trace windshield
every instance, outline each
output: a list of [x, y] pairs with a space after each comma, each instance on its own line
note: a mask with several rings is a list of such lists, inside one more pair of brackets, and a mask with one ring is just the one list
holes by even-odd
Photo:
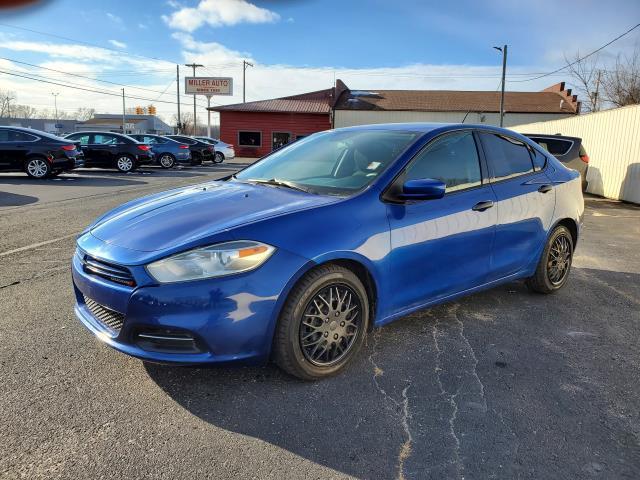
[[363, 189], [379, 176], [419, 135], [415, 132], [372, 130], [353, 130], [351, 131], [331, 131], [315, 134], [293, 143], [238, 173], [235, 178], [242, 181], [252, 181], [278, 183], [290, 183], [312, 193], [347, 195]]

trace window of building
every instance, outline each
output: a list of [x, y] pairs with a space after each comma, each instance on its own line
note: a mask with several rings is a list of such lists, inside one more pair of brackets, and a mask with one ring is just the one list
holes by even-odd
[[528, 147], [521, 141], [502, 135], [496, 134], [482, 133], [481, 136], [486, 156], [492, 171], [492, 176], [496, 179], [505, 179], [533, 172], [533, 164]]
[[405, 180], [424, 179], [429, 178], [443, 181], [446, 185], [446, 192], [451, 192], [481, 185], [482, 179], [478, 154], [473, 136], [470, 131], [465, 131], [442, 136], [426, 147], [412, 162], [406, 171]]
[[238, 145], [242, 147], [260, 147], [262, 144], [262, 133], [258, 131], [238, 131]]

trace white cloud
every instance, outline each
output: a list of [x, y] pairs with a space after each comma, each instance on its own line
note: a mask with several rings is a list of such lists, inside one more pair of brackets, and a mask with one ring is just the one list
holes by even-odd
[[112, 39], [108, 42], [112, 45], [118, 48], [125, 49], [127, 48], [127, 44], [123, 42], [116, 40]]
[[244, 0], [201, 0], [195, 8], [179, 6], [179, 9], [167, 16], [162, 16], [163, 19], [171, 28], [191, 32], [206, 24], [215, 27], [245, 23], [272, 23], [277, 21], [281, 18], [277, 13], [257, 6]]
[[112, 13], [108, 12], [107, 11], [106, 15], [109, 19], [115, 23], [120, 24], [124, 23], [123, 22], [122, 18]]
[[148, 30], [148, 25], [147, 25], [143, 23], [138, 23], [138, 28], [146, 30], [147, 28]]

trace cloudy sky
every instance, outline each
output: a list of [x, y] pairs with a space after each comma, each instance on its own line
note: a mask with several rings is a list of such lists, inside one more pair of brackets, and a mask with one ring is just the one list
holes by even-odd
[[[124, 85], [128, 106], [154, 104], [167, 121], [176, 111], [175, 65], [194, 62], [206, 65], [198, 73], [204, 76], [234, 76], [235, 96], [213, 98], [214, 103], [235, 103], [242, 100], [242, 59], [246, 59], [256, 65], [247, 71], [247, 101], [270, 98], [330, 87], [338, 77], [356, 89], [444, 89], [495, 90], [499, 87], [501, 55], [491, 46], [509, 44], [508, 90], [538, 90], [568, 77], [562, 73], [535, 80], [530, 79], [564, 65], [564, 55], [591, 52], [640, 22], [640, 4], [637, 0], [575, 1], [458, 0], [454, 2], [407, 0], [295, 0], [261, 1], [237, 0], [172, 0], [165, 2], [129, 0], [104, 0], [97, 2], [70, 0], [47, 0], [23, 10], [0, 11], [0, 89], [16, 91], [18, 102], [40, 108], [52, 108], [52, 92], [58, 92], [59, 109], [72, 111], [79, 107], [93, 107], [99, 112], [121, 112], [120, 88]], [[617, 54], [630, 52], [640, 41], [640, 28], [612, 45], [599, 54], [603, 63], [611, 62]], [[99, 90], [102, 94], [77, 89]], [[181, 99], [189, 104], [190, 96]]]

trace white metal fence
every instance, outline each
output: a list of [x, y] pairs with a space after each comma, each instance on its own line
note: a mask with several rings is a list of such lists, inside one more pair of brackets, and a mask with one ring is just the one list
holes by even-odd
[[587, 191], [604, 197], [640, 203], [640, 104], [558, 120], [517, 125], [509, 128], [522, 133], [560, 134], [582, 138], [582, 143], [590, 159], [587, 177], [588, 185]]

